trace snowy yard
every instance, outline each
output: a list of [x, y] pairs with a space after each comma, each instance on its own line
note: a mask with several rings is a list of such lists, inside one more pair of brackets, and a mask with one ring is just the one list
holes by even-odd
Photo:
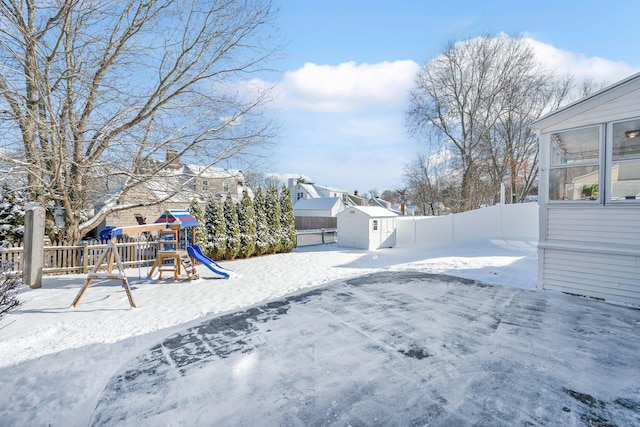
[[[70, 306], [84, 280], [84, 276], [46, 277], [42, 289], [21, 291], [22, 308], [0, 320], [0, 425], [394, 425], [628, 425], [640, 422], [639, 350], [640, 310], [580, 298], [535, 291], [537, 262], [535, 242], [495, 240], [439, 249], [396, 248], [370, 252], [345, 249], [332, 245], [298, 249], [291, 253], [222, 263], [236, 274], [229, 280], [211, 279], [207, 269], [200, 267], [200, 279], [194, 282], [146, 281], [146, 268], [127, 270], [137, 308], [132, 309], [119, 282], [92, 283], [76, 308]], [[455, 281], [445, 275], [469, 279]]]

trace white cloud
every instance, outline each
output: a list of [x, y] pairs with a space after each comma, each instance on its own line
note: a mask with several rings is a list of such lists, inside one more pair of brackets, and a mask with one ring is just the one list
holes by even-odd
[[353, 112], [380, 106], [391, 107], [402, 106], [406, 101], [408, 91], [413, 85], [419, 65], [410, 59], [372, 64], [358, 64], [351, 62], [335, 65], [319, 65], [308, 63], [298, 70], [286, 72], [278, 88], [278, 106], [286, 110], [302, 110], [324, 112]]
[[556, 47], [536, 40], [531, 38], [525, 38], [532, 46], [537, 57], [551, 70], [558, 74], [572, 74], [577, 80], [589, 79], [599, 82], [604, 82], [610, 84], [627, 77], [638, 71], [626, 63], [613, 61], [599, 57], [588, 57], [581, 53], [577, 53], [562, 49]]
[[[404, 113], [408, 103], [408, 92], [413, 88], [420, 65], [410, 59], [372, 64], [348, 62], [337, 65], [319, 65], [307, 62], [302, 68], [287, 71], [274, 86], [277, 97], [273, 106], [279, 111], [285, 136], [279, 145], [274, 160], [274, 169], [279, 171], [278, 178], [282, 181], [301, 176], [312, 182], [344, 189], [393, 188], [401, 184], [404, 167], [420, 148], [407, 135], [403, 123]], [[611, 83], [635, 73], [632, 67], [627, 64], [567, 51], [527, 37], [546, 66], [557, 74], [571, 73], [578, 79], [590, 78], [596, 82]], [[450, 160], [452, 154], [445, 152], [429, 158], [433, 166], [441, 166]], [[254, 87], [261, 88], [261, 81], [256, 81]]]

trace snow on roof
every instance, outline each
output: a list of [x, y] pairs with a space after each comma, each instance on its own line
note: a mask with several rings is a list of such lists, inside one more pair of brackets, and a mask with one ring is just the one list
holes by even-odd
[[397, 217], [397, 214], [387, 209], [377, 206], [352, 206], [347, 209], [339, 214], [338, 215], [354, 210], [357, 210], [370, 217]]
[[317, 191], [314, 185], [312, 184], [299, 184], [309, 195], [312, 198], [320, 198], [320, 196]]
[[198, 176], [204, 178], [233, 178], [244, 177], [242, 171], [238, 170], [232, 169], [217, 168], [212, 166], [204, 166], [193, 164], [184, 165], [186, 172], [188, 171], [190, 175]]
[[294, 210], [331, 210], [341, 200], [337, 197], [328, 197], [323, 198], [301, 199], [296, 202], [294, 206]]
[[325, 190], [331, 191], [332, 192], [347, 193], [347, 191], [345, 190], [339, 189], [335, 187], [326, 186], [322, 185], [316, 185], [314, 184], [315, 187], [318, 188]]

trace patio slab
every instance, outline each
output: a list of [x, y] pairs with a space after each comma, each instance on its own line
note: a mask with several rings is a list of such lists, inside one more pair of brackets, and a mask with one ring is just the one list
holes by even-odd
[[308, 426], [393, 426], [444, 425], [471, 426], [640, 425], [640, 310], [577, 297], [482, 284], [473, 281], [419, 272], [381, 272], [335, 283], [237, 312], [208, 318], [170, 336], [131, 361], [123, 361], [123, 367], [107, 384], [92, 415], [91, 425], [123, 425]]

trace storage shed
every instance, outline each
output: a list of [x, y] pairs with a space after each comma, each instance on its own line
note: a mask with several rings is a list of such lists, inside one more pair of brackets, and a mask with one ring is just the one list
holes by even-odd
[[546, 116], [533, 123], [533, 127], [540, 138], [540, 159], [539, 192], [540, 219], [538, 288], [547, 289], [640, 306], [640, 72]]
[[337, 215], [338, 245], [344, 247], [372, 250], [388, 247], [394, 247], [396, 244], [396, 220], [397, 214], [381, 207], [367, 206], [350, 206]]

